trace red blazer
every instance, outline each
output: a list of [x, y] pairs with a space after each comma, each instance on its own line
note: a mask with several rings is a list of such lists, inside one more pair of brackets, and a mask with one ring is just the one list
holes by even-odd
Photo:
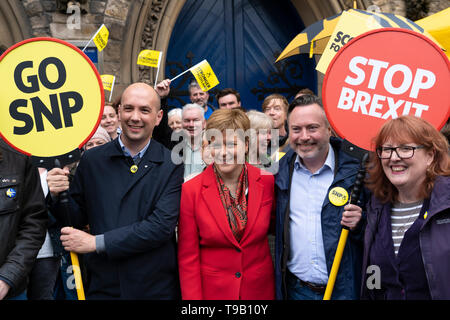
[[248, 218], [243, 237], [239, 244], [233, 235], [228, 222], [226, 212], [222, 205], [213, 169], [211, 165], [201, 174], [183, 184], [182, 191], [178, 232], [178, 248], [179, 268], [182, 298], [186, 300], [269, 300], [275, 298], [273, 261], [271, 257], [267, 238], [269, 227], [272, 207], [274, 200], [274, 177], [269, 173], [261, 175], [261, 170], [248, 164]]

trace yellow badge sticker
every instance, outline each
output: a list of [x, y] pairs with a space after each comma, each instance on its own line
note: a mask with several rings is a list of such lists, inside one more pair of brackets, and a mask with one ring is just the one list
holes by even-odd
[[331, 203], [336, 206], [342, 206], [346, 204], [349, 198], [348, 193], [344, 188], [340, 187], [333, 187], [335, 188], [331, 189], [328, 196]]
[[130, 168], [130, 172], [134, 174], [136, 171], [137, 173], [138, 167], [137, 165], [136, 165], [132, 165]]
[[0, 135], [12, 146], [23, 153], [38, 157], [56, 157], [70, 152], [83, 146], [94, 133], [101, 119], [104, 101], [104, 93], [101, 79], [94, 65], [87, 56], [74, 46], [59, 39], [47, 38], [32, 38], [21, 42], [8, 49], [0, 58], [0, 73], [2, 77], [2, 84], [0, 88]]
[[423, 217], [425, 220], [427, 218], [428, 212], [426, 211]]

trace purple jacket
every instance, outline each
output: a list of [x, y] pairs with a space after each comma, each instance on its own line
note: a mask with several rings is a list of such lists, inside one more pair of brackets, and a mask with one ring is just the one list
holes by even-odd
[[[435, 182], [434, 187], [431, 194], [427, 217], [420, 231], [420, 245], [422, 257], [432, 299], [450, 299], [450, 191], [450, 177], [438, 177]], [[361, 292], [361, 299], [371, 299], [371, 290], [367, 289], [366, 282], [369, 274], [366, 271], [368, 266], [370, 253], [380, 216], [384, 210], [390, 210], [390, 205], [381, 203], [373, 195], [367, 207], [367, 225], [365, 233], [363, 261], [363, 267], [362, 271], [363, 277]]]

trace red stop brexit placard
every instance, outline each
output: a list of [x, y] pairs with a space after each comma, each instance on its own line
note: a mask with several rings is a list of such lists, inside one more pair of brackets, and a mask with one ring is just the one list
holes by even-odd
[[392, 28], [384, 28], [370, 31], [355, 38], [346, 45], [334, 58], [329, 66], [324, 79], [322, 95], [324, 106], [329, 122], [339, 136], [362, 148], [372, 150], [372, 140], [385, 121], [404, 115], [412, 115], [426, 119], [439, 130], [443, 127], [450, 114], [450, 62], [442, 50], [426, 37], [416, 32], [404, 29]]

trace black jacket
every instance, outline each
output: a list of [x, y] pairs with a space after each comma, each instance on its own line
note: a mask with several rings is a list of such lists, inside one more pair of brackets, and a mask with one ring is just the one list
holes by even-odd
[[[129, 170], [133, 163], [130, 157], [125, 157], [117, 139], [111, 142], [87, 151], [82, 157], [69, 190], [71, 205], [70, 217], [74, 227], [84, 226], [89, 223], [91, 234], [96, 235], [104, 234], [106, 252], [99, 254], [95, 252], [84, 255], [89, 277], [87, 285], [87, 299], [143, 299], [154, 300], [159, 299], [170, 300], [179, 299], [180, 294], [176, 256], [175, 229], [178, 219], [184, 168], [182, 164], [176, 166], [171, 160], [171, 153], [153, 138], [138, 167], [137, 172], [133, 173]], [[57, 203], [52, 211], [61, 218], [61, 208]]]
[[30, 158], [15, 151], [0, 139], [0, 279], [8, 283], [11, 287], [6, 298], [13, 297], [24, 292], [27, 282], [27, 277], [32, 267], [39, 250], [44, 242], [47, 224], [47, 215], [43, 193], [37, 168], [33, 167]]

